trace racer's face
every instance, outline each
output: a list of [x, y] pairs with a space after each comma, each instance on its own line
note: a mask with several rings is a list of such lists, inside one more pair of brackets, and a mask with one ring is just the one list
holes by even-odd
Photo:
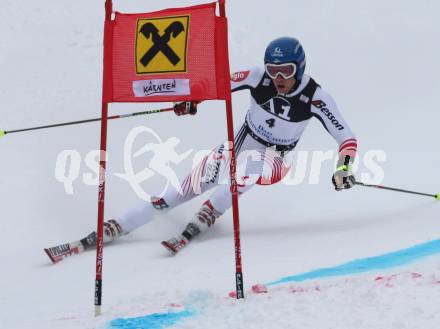
[[288, 79], [284, 79], [279, 73], [276, 78], [272, 80], [279, 94], [285, 94], [287, 93], [292, 89], [296, 82], [295, 78], [293, 77]]

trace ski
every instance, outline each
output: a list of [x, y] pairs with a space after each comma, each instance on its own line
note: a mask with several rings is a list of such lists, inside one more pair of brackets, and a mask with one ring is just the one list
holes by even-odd
[[189, 243], [189, 240], [183, 236], [177, 237], [179, 238], [174, 237], [168, 240], [164, 241], [161, 242], [162, 246], [166, 248], [171, 254], [171, 255], [175, 255], [176, 254]]
[[75, 241], [63, 244], [48, 248], [44, 248], [44, 250], [48, 256], [54, 264], [59, 262], [65, 258], [69, 257], [73, 255], [79, 254], [85, 251], [86, 250], [80, 240], [76, 241]]
[[91, 248], [96, 246], [96, 234], [97, 233], [93, 232], [86, 237], [80, 240], [74, 241], [67, 243], [48, 248], [44, 248], [44, 251], [54, 264], [59, 262], [64, 259], [68, 257], [82, 253], [87, 250]]
[[169, 251], [171, 255], [174, 255], [179, 251], [175, 249], [172, 244], [171, 244], [167, 241], [163, 241], [162, 240], [161, 245], [164, 247]]
[[[44, 248], [44, 251], [54, 264], [59, 262], [65, 258], [82, 253], [85, 251], [96, 247], [97, 236], [95, 230], [81, 240], [74, 241], [67, 243], [48, 248]], [[109, 220], [108, 222], [104, 222], [104, 243], [108, 243], [113, 241], [115, 239], [126, 234], [115, 220]]]

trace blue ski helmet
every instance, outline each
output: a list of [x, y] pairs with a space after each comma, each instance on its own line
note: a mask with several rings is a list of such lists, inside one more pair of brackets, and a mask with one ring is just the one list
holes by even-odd
[[296, 38], [288, 37], [282, 37], [276, 39], [269, 43], [266, 49], [265, 54], [264, 60], [265, 64], [268, 63], [276, 64], [291, 63], [295, 63], [297, 67], [296, 68], [295, 78], [298, 82], [302, 79], [304, 72], [306, 64], [305, 52], [300, 42]]

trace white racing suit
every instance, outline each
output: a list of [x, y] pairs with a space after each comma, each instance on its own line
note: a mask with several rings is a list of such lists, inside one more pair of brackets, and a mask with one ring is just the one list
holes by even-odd
[[[356, 138], [340, 113], [333, 99], [310, 77], [305, 75], [289, 94], [279, 95], [272, 81], [261, 68], [254, 68], [249, 70], [235, 73], [231, 76], [232, 92], [247, 89], [251, 92], [251, 103], [244, 123], [235, 135], [235, 146], [237, 157], [237, 173], [238, 193], [241, 195], [255, 185], [268, 185], [278, 182], [287, 174], [293, 160], [293, 150], [297, 144], [304, 130], [312, 117], [316, 117], [339, 145], [339, 153], [354, 158], [357, 146]], [[170, 188], [159, 198], [152, 198], [151, 202], [143, 202], [120, 216], [117, 220], [125, 232], [130, 232], [152, 220], [156, 211], [167, 211], [203, 193], [212, 188], [217, 187], [208, 200], [220, 215], [232, 206], [229, 175], [229, 162], [230, 148], [227, 142], [213, 149], [192, 171], [182, 182], [180, 192]]]

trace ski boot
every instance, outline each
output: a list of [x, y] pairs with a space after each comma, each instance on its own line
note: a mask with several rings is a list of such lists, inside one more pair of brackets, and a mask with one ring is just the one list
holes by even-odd
[[[53, 263], [57, 263], [67, 257], [77, 254], [81, 253], [96, 246], [97, 236], [96, 232], [94, 231], [84, 238], [80, 240], [74, 241], [56, 246], [49, 248], [45, 248], [44, 250]], [[127, 234], [116, 221], [112, 219], [107, 222], [104, 222], [104, 244], [109, 243], [123, 235]]]
[[210, 201], [208, 199], [202, 206], [199, 211], [195, 215], [192, 221], [188, 223], [184, 231], [178, 237], [174, 237], [168, 240], [160, 242], [173, 256], [177, 253], [182, 249], [196, 236], [202, 232], [204, 232], [215, 223], [215, 221], [221, 214], [215, 210]]

